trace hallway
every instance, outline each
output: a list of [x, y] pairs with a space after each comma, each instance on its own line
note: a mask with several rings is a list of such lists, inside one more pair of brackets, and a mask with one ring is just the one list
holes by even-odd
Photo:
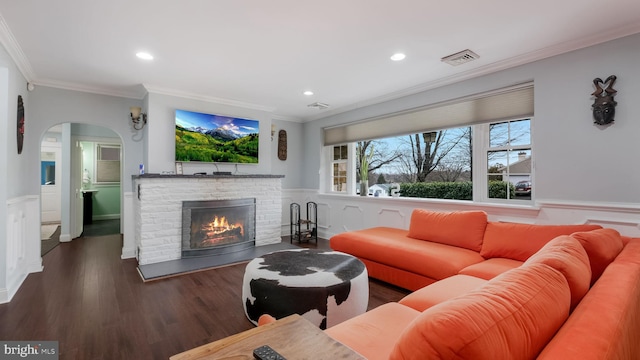
[[[101, 220], [93, 221], [92, 224], [85, 224], [83, 232], [81, 237], [89, 237], [111, 235], [120, 234], [120, 219], [114, 219], [112, 220]], [[56, 230], [52, 233], [48, 239], [42, 239], [41, 244], [41, 256], [44, 256], [54, 248], [60, 244], [59, 239], [61, 230], [58, 223]], [[52, 225], [42, 225], [43, 229], [46, 227]]]
[[120, 219], [114, 219], [110, 220], [95, 220], [90, 224], [85, 224], [81, 237], [87, 237], [102, 236], [109, 235], [120, 234]]

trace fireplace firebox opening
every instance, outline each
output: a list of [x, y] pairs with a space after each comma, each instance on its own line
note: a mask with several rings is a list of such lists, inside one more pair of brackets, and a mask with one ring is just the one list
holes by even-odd
[[182, 214], [182, 257], [217, 255], [246, 249], [255, 246], [255, 199], [212, 200], [198, 201], [183, 201]]

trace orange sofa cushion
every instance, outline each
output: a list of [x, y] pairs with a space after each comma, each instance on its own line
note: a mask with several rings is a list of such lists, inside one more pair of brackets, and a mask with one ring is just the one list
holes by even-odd
[[430, 285], [424, 287], [406, 296], [399, 301], [400, 304], [407, 306], [419, 311], [423, 311], [435, 305], [445, 301], [467, 293], [478, 288], [487, 283], [487, 280], [467, 275], [455, 275], [436, 282]]
[[604, 270], [618, 255], [622, 250], [623, 246], [623, 241], [619, 233], [613, 229], [608, 228], [585, 232], [580, 232], [570, 235], [580, 242], [588, 255], [592, 272], [591, 285], [600, 277]]
[[481, 211], [436, 212], [423, 209], [415, 209], [412, 213], [408, 236], [415, 239], [425, 240], [464, 248], [479, 252], [481, 249], [485, 230], [487, 223], [487, 216], [485, 212]]
[[326, 329], [325, 333], [334, 339], [356, 351], [369, 360], [387, 360], [392, 349], [404, 329], [416, 318], [420, 315], [420, 312], [405, 306], [393, 302], [382, 305], [363, 314]]
[[344, 252], [355, 256], [431, 278], [435, 280], [439, 280], [456, 274], [465, 267], [484, 260], [478, 252], [463, 248], [439, 243], [414, 239], [407, 236], [407, 230], [387, 227], [375, 227], [356, 231], [352, 231], [334, 235], [330, 240], [330, 245], [333, 250]]
[[570, 290], [566, 280], [560, 272], [545, 264], [533, 264], [511, 270], [495, 278], [479, 289], [468, 294], [434, 306], [424, 311], [402, 334], [391, 353], [390, 359], [532, 359], [540, 352], [567, 318], [569, 313]]
[[571, 359], [590, 360], [613, 359], [637, 359], [640, 352], [640, 342], [637, 337], [640, 332], [640, 238], [634, 238], [628, 243], [618, 256], [606, 269], [601, 276], [601, 280], [597, 281], [574, 310], [571, 315], [548, 344], [538, 358], [542, 360]]
[[518, 267], [524, 263], [522, 261], [504, 258], [491, 258], [482, 262], [468, 266], [460, 271], [459, 274], [472, 276], [484, 279], [489, 280], [511, 269]]
[[541, 263], [549, 265], [563, 274], [567, 280], [571, 291], [571, 309], [575, 307], [589, 290], [591, 281], [591, 268], [589, 262], [589, 258], [585, 250], [579, 241], [568, 235], [564, 235], [555, 238], [548, 243], [540, 250], [528, 259], [523, 266], [537, 263]]
[[486, 227], [482, 248], [480, 254], [485, 258], [508, 258], [521, 261], [525, 261], [532, 255], [542, 248], [545, 244], [554, 238], [561, 235], [569, 235], [575, 232], [584, 231], [589, 231], [603, 228], [598, 225], [536, 225], [516, 223], [489, 222]]
[[420, 275], [412, 272], [400, 269], [396, 267], [382, 264], [362, 258], [359, 258], [366, 266], [369, 277], [383, 281], [411, 291], [417, 290], [438, 281], [424, 275]]

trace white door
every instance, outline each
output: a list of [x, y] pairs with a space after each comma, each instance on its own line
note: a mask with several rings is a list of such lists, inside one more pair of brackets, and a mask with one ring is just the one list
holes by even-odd
[[79, 141], [72, 139], [71, 156], [71, 165], [70, 169], [71, 175], [71, 183], [73, 198], [71, 213], [71, 234], [72, 238], [80, 237], [83, 231], [83, 199], [82, 186], [83, 172], [82, 147]]
[[59, 223], [61, 219], [61, 144], [54, 142], [43, 142], [41, 146], [41, 221], [44, 223]]

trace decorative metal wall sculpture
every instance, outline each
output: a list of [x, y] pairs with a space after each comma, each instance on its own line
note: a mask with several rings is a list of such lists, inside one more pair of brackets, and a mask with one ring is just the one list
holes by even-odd
[[17, 114], [17, 150], [18, 154], [22, 153], [24, 137], [24, 120], [25, 122], [24, 113], [25, 115], [23, 100], [21, 95], [18, 95]]
[[280, 130], [278, 134], [278, 158], [284, 162], [287, 158], [287, 134], [285, 130]]
[[606, 125], [614, 122], [615, 110], [617, 103], [614, 99], [614, 95], [618, 92], [612, 88], [617, 78], [615, 75], [611, 75], [603, 82], [600, 78], [596, 78], [593, 80], [596, 90], [592, 94], [595, 98], [594, 104], [592, 105], [594, 122], [599, 125]]

